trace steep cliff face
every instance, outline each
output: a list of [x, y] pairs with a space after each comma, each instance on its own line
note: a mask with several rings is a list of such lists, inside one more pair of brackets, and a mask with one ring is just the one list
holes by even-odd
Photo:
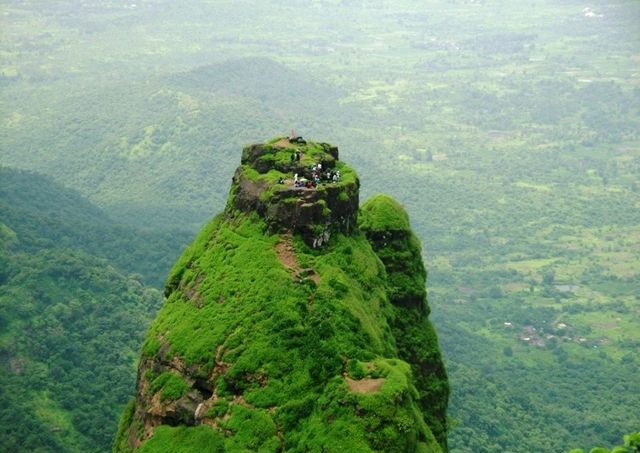
[[234, 175], [229, 204], [232, 208], [245, 213], [257, 213], [265, 222], [270, 232], [287, 232], [298, 233], [311, 246], [318, 247], [328, 240], [332, 232], [351, 233], [355, 227], [358, 207], [359, 181], [355, 173], [338, 159], [338, 148], [325, 143], [308, 143], [302, 139], [277, 138], [265, 144], [254, 144], [244, 148], [241, 163]]
[[446, 412], [449, 394], [449, 388], [447, 376], [442, 360], [435, 330], [428, 317], [430, 311], [427, 303], [425, 286], [426, 272], [421, 256], [420, 242], [411, 230], [407, 213], [400, 204], [390, 197], [382, 194], [369, 199], [362, 207], [361, 227], [376, 254], [384, 264], [387, 275], [387, 292], [389, 300], [394, 308], [394, 316], [390, 322], [396, 343], [399, 357], [410, 364], [418, 394], [418, 405], [422, 410], [424, 418], [441, 446], [446, 450], [447, 440]]
[[122, 417], [113, 451], [273, 452], [290, 451], [345, 452], [446, 452], [446, 413], [448, 385], [435, 333], [428, 319], [420, 245], [410, 229], [406, 212], [391, 198], [379, 195], [365, 204], [358, 219], [358, 181], [356, 173], [338, 159], [338, 149], [329, 145], [282, 138], [244, 148], [241, 165], [235, 173], [226, 210], [211, 221], [184, 253], [169, 275], [165, 292], [167, 300], [150, 329], [142, 351], [135, 399]]

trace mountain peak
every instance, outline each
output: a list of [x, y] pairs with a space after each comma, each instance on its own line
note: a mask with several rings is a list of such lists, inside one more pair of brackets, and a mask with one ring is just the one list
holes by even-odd
[[399, 203], [386, 196], [377, 196], [358, 213], [358, 179], [354, 171], [339, 160], [338, 148], [328, 144], [310, 142], [294, 135], [244, 147], [241, 163], [234, 175], [226, 210], [207, 224], [171, 270], [165, 290], [167, 300], [149, 329], [140, 360], [136, 397], [122, 417], [114, 452], [246, 452], [316, 451], [378, 453], [442, 453], [447, 451], [446, 411], [449, 387], [435, 331], [429, 320], [420, 243], [410, 229], [408, 216]]
[[324, 245], [334, 232], [350, 233], [356, 227], [359, 195], [359, 181], [355, 171], [339, 160], [338, 148], [329, 144], [310, 142], [293, 134], [288, 137], [278, 137], [265, 143], [249, 145], [243, 149], [241, 164], [234, 175], [227, 211], [256, 212], [263, 218], [272, 232], [285, 232], [300, 233], [307, 244], [315, 248]]

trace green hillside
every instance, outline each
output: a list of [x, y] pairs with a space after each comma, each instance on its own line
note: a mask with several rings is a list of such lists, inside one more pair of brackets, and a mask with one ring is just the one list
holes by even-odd
[[[0, 363], [0, 435], [4, 451], [65, 452], [99, 452], [107, 450], [117, 425], [117, 419], [134, 383], [134, 366], [145, 329], [162, 299], [159, 291], [143, 286], [141, 274], [130, 275], [143, 261], [126, 269], [132, 258], [117, 259], [117, 255], [125, 256], [123, 250], [149, 250], [148, 245], [132, 231], [114, 225], [102, 212], [75, 193], [38, 175], [0, 167]], [[156, 278], [151, 270], [147, 272], [150, 280]], [[162, 270], [163, 263], [154, 263]]]
[[[589, 449], [589, 453], [636, 453], [640, 451], [640, 432], [636, 432], [623, 436], [624, 445], [619, 445], [615, 446], [610, 450], [604, 447], [595, 447], [590, 450]], [[585, 451], [581, 449], [573, 449], [567, 453], [585, 453]]]
[[[292, 142], [282, 137], [265, 144], [246, 147], [232, 186], [226, 210], [207, 225], [174, 266], [164, 291], [168, 299], [153, 323], [143, 346], [135, 403], [124, 413], [114, 451], [265, 451], [448, 452], [446, 412], [449, 388], [435, 332], [429, 320], [420, 244], [409, 227], [403, 207], [386, 196], [378, 196], [363, 206], [360, 229], [354, 221], [358, 211], [358, 180], [353, 171], [338, 159], [338, 149], [326, 144]], [[309, 166], [319, 163], [325, 171], [341, 171], [338, 181], [322, 179], [316, 188], [294, 187], [293, 174], [310, 176]], [[294, 159], [296, 149], [303, 157]]]
[[150, 285], [161, 286], [174, 256], [179, 253], [190, 234], [172, 228], [165, 232], [154, 231], [149, 229], [133, 228], [119, 224], [106, 215], [103, 210], [90, 203], [77, 192], [67, 188], [42, 175], [0, 166], [0, 220], [19, 240], [13, 246], [15, 250], [30, 253], [52, 249], [76, 249], [97, 257], [106, 259], [123, 272], [139, 274], [143, 282]]
[[77, 251], [63, 249], [8, 256], [2, 252], [3, 283], [0, 292], [0, 356], [3, 364], [0, 370], [0, 413], [3, 447], [7, 451], [73, 452], [105, 451], [116, 427], [117, 415], [125, 402], [133, 384], [133, 367], [144, 328], [160, 302], [159, 294], [154, 290], [147, 289], [138, 281], [120, 274], [106, 262]]

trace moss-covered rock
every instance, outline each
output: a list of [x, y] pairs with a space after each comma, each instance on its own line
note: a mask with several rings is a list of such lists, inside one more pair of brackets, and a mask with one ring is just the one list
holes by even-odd
[[385, 194], [377, 194], [365, 202], [361, 208], [364, 215], [360, 223], [361, 228], [365, 230], [369, 233], [378, 233], [383, 234], [391, 232], [411, 232], [408, 214], [401, 204], [391, 197]]
[[435, 330], [428, 318], [429, 310], [426, 298], [426, 272], [422, 259], [420, 242], [411, 230], [407, 213], [397, 201], [386, 195], [380, 194], [369, 199], [361, 208], [360, 227], [371, 244], [374, 251], [384, 264], [387, 275], [387, 291], [389, 299], [394, 308], [394, 316], [390, 323], [398, 348], [398, 356], [411, 364], [414, 377], [419, 395], [417, 401], [426, 422], [442, 447], [446, 449], [447, 441], [446, 411], [449, 394], [449, 386]]
[[[338, 148], [325, 143], [301, 142], [282, 137], [263, 144], [256, 144], [245, 147], [242, 154], [241, 166], [237, 169], [233, 179], [231, 191], [232, 197], [226, 209], [247, 212], [255, 212], [264, 219], [269, 232], [291, 231], [301, 234], [304, 240], [313, 247], [320, 247], [327, 242], [331, 234], [341, 232], [349, 234], [357, 225], [359, 181], [354, 171], [338, 159]], [[297, 186], [296, 180], [317, 181], [310, 187]]]
[[[423, 267], [417, 240], [411, 232], [405, 211], [403, 223], [393, 219], [395, 208], [389, 210], [389, 223], [375, 223], [370, 216], [381, 208], [370, 204], [363, 206], [362, 229], [357, 226], [358, 186], [356, 174], [338, 160], [337, 148], [327, 145], [278, 138], [265, 144], [246, 147], [234, 180], [227, 209], [208, 224], [174, 266], [168, 278], [165, 292], [167, 300], [147, 334], [141, 357], [135, 403], [124, 415], [113, 451], [155, 451], [271, 452], [294, 451], [366, 452], [446, 452], [444, 411], [447, 404], [448, 389], [435, 334], [427, 316]], [[308, 158], [344, 169], [341, 180], [299, 192], [277, 181], [298, 169], [295, 151], [304, 146], [299, 160], [306, 166]], [[371, 235], [402, 231], [391, 243], [378, 243]], [[382, 202], [399, 207], [395, 201], [385, 198]], [[388, 224], [403, 230], [384, 229]]]

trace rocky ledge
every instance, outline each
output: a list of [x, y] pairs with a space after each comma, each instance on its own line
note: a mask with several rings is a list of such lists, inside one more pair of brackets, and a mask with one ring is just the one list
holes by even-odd
[[246, 212], [255, 211], [265, 219], [270, 231], [300, 233], [307, 243], [314, 247], [320, 247], [327, 242], [332, 232], [338, 231], [349, 234], [356, 228], [359, 199], [359, 181], [355, 171], [339, 160], [338, 148], [326, 143], [307, 142], [300, 137], [278, 137], [266, 143], [249, 145], [243, 149], [241, 165], [237, 169], [233, 178], [227, 213], [231, 213], [235, 210]]

